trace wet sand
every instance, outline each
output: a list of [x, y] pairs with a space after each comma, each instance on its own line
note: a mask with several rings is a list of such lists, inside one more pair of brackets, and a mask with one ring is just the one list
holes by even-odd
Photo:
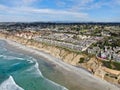
[[[116, 86], [98, 78], [92, 75], [88, 72], [85, 70], [81, 68], [78, 68], [63, 62], [63, 61], [50, 55], [49, 53], [46, 53], [42, 51], [38, 50], [28, 47], [25, 46], [9, 40], [5, 40], [8, 44], [6, 45], [9, 50], [10, 48], [12, 52], [13, 51], [19, 52], [24, 54], [29, 55], [35, 58], [36, 60], [37, 58], [38, 64], [40, 60], [38, 59], [41, 59], [45, 61], [46, 66], [52, 69], [53, 69], [50, 73], [49, 71], [49, 75], [42, 70], [43, 75], [47, 78], [59, 84], [64, 86], [70, 90], [120, 90], [120, 88], [119, 88]], [[41, 70], [40, 66], [39, 67]]]

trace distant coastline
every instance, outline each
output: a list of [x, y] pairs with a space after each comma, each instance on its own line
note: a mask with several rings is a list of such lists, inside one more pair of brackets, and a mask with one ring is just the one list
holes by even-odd
[[120, 25], [120, 22], [93, 22], [95, 21], [91, 22], [93, 21], [88, 22], [84, 22], [74, 21], [37, 21], [25, 22], [21, 22], [17, 21], [19, 22], [0, 22], [0, 24], [30, 24], [31, 25], [36, 24], [40, 25], [38, 24], [44, 24], [57, 25], [85, 25], [83, 24], [88, 25], [112, 25], [110, 26], [115, 25], [113, 26], [117, 25]]

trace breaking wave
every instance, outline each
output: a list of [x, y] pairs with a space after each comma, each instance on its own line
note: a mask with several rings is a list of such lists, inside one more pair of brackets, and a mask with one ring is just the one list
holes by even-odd
[[11, 50], [7, 50], [4, 46], [5, 46], [5, 43], [2, 41], [0, 41], [0, 90], [69, 90], [64, 87], [46, 78], [42, 75], [42, 73], [39, 68], [39, 65], [41, 65], [41, 63], [38, 63], [37, 60], [30, 56], [25, 55], [21, 53], [12, 52]]
[[10, 76], [7, 80], [3, 81], [0, 86], [0, 90], [24, 90], [24, 89], [17, 85], [14, 80], [12, 76]]

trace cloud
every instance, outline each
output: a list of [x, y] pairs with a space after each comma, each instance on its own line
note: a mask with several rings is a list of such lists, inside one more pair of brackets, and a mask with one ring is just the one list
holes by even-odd
[[[20, 0], [20, 1], [23, 5], [30, 5], [38, 1], [38, 0]], [[39, 0], [40, 1], [40, 0]]]
[[8, 7], [7, 6], [0, 4], [0, 10], [4, 10]]
[[63, 5], [67, 7], [65, 8], [71, 9], [72, 7], [72, 9], [77, 7], [78, 8], [85, 6], [89, 4], [95, 0], [57, 0], [57, 2], [56, 2], [58, 6], [61, 6], [62, 8]]
[[43, 0], [10, 0], [6, 2], [12, 5], [10, 6], [19, 7], [28, 6], [32, 6], [33, 4], [39, 1], [39, 2]]
[[112, 1], [115, 5], [119, 5], [120, 7], [120, 0], [114, 0]]
[[[84, 19], [88, 17], [88, 14], [87, 13], [79, 12], [72, 11], [62, 10], [55, 9], [45, 8], [35, 8], [26, 6], [24, 7], [10, 7], [2, 5], [0, 5], [0, 10], [1, 10], [0, 12], [3, 12], [7, 14], [8, 15], [12, 16], [12, 17], [14, 16], [16, 20], [19, 20], [18, 17], [22, 18], [26, 18], [26, 16], [29, 17], [32, 17], [32, 19], [32, 21], [34, 16], [34, 19], [39, 20], [43, 19], [45, 20], [49, 20], [47, 21], [52, 20], [79, 20]], [[7, 18], [9, 17], [7, 16], [6, 16]], [[30, 18], [27, 20], [31, 19], [31, 18]]]
[[56, 0], [56, 4], [58, 7], [62, 7], [66, 6], [67, 3], [60, 0]]
[[[8, 0], [10, 1], [4, 0], [1, 1], [7, 1], [7, 2], [7, 4], [0, 4], [0, 13], [2, 16], [1, 15], [0, 20], [2, 20], [6, 17], [6, 21], [8, 18], [9, 20], [13, 19], [14, 20], [29, 20], [27, 21], [41, 20], [46, 21], [53, 20], [51, 21], [56, 20], [61, 21], [65, 20], [78, 21], [88, 21], [97, 20], [97, 22], [100, 17], [102, 18], [99, 20], [105, 20], [102, 15], [103, 15], [102, 13], [106, 11], [101, 8], [105, 7], [106, 10], [109, 9], [109, 13], [107, 13], [114, 17], [111, 17], [114, 19], [117, 11], [117, 13], [119, 12], [119, 8], [116, 7], [120, 6], [120, 0], [50, 0], [52, 1], [48, 0]], [[44, 1], [49, 2], [51, 2], [50, 4], [48, 3], [47, 4], [45, 3], [43, 4]], [[43, 8], [39, 8], [41, 7], [40, 5], [42, 5], [45, 7]], [[38, 4], [35, 3], [39, 2], [39, 7]], [[106, 19], [107, 17], [109, 15], [106, 15]], [[106, 20], [111, 20], [110, 18]], [[54, 4], [54, 6], [50, 5], [53, 4]], [[4, 18], [2, 18], [1, 17], [4, 17]], [[115, 12], [112, 12], [113, 11]]]
[[73, 0], [67, 0], [70, 1], [74, 4], [71, 5], [71, 7], [69, 7], [69, 10], [76, 11], [80, 11], [85, 10], [83, 11], [90, 10], [99, 9], [103, 7], [108, 7], [109, 8], [116, 7], [116, 5], [120, 5], [120, 0], [75, 0], [77, 1]]
[[3, 6], [5, 7], [0, 9], [2, 9], [7, 12], [15, 14], [13, 13], [25, 13], [38, 14], [42, 14], [55, 15], [67, 15], [65, 16], [69, 15], [67, 16], [71, 15], [69, 16], [79, 17], [83, 18], [83, 17], [87, 16], [87, 13], [80, 12], [68, 11], [64, 10], [52, 9], [47, 8], [43, 9], [38, 8], [26, 7], [16, 8], [18, 7], [14, 8], [11, 8]]
[[83, 17], [88, 15], [85, 13], [79, 12], [75, 12], [62, 10], [48, 9], [41, 9], [26, 7], [28, 8], [24, 8], [18, 9], [21, 11], [33, 13], [38, 13], [45, 14], [58, 15], [69, 15], [77, 17]]
[[38, 0], [21, 0], [22, 2], [27, 3], [32, 3]]
[[77, 11], [84, 10], [88, 10], [102, 7], [103, 3], [104, 4], [102, 1], [103, 0], [96, 2], [94, 1], [96, 0], [77, 0], [73, 6], [72, 5], [71, 10]]

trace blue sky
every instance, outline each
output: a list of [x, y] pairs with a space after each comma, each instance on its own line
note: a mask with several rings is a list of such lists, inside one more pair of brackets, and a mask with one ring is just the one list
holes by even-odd
[[21, 22], [26, 22], [43, 21], [64, 21], [87, 22], [91, 21], [96, 22], [120, 22], [120, 0], [0, 0], [0, 22], [8, 22], [12, 21], [16, 22], [20, 21]]

